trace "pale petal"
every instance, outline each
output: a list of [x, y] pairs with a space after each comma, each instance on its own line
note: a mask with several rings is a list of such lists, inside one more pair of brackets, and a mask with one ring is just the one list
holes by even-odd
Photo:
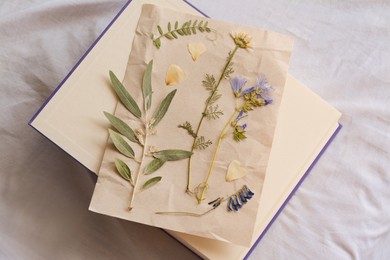
[[230, 182], [237, 179], [244, 177], [247, 173], [247, 169], [243, 167], [241, 167], [241, 163], [237, 160], [233, 160], [229, 165], [226, 176], [226, 181]]
[[171, 85], [179, 83], [183, 81], [187, 78], [187, 76], [186, 72], [181, 69], [178, 65], [173, 64], [168, 68], [166, 76], [166, 85]]
[[192, 57], [193, 61], [196, 61], [200, 56], [201, 55], [207, 50], [206, 46], [201, 42], [197, 43], [189, 43], [188, 46], [188, 50], [190, 53]]

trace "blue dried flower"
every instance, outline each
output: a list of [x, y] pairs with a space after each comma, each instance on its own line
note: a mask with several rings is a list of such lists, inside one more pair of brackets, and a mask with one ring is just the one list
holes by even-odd
[[260, 75], [256, 86], [256, 90], [257, 98], [263, 98], [266, 105], [272, 102], [272, 98], [269, 95], [272, 90], [273, 90], [272, 86], [270, 86], [264, 75]]
[[233, 77], [230, 81], [231, 86], [234, 93], [236, 97], [238, 97], [242, 89], [245, 85], [247, 81], [245, 78], [240, 77], [236, 76], [237, 77]]
[[251, 87], [247, 89], [246, 88], [243, 92], [242, 90], [242, 95], [244, 95], [252, 93], [256, 90], [256, 87], [252, 86], [254, 87]]
[[229, 197], [227, 205], [227, 210], [228, 212], [233, 211], [237, 211], [245, 204], [251, 199], [254, 194], [245, 184], [237, 193]]

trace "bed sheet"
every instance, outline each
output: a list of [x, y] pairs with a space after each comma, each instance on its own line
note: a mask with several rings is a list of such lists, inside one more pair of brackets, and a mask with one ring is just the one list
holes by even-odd
[[[223, 0], [191, 0], [193, 4], [213, 18], [260, 27], [290, 35], [296, 39], [289, 72], [343, 113], [341, 121], [343, 128], [302, 185], [249, 258], [258, 259], [390, 259], [390, 150], [390, 3], [386, 1], [325, 1], [249, 0], [245, 1]], [[21, 259], [146, 259], [197, 259], [195, 255], [161, 230], [92, 213], [87, 210], [96, 178], [74, 160], [27, 125], [28, 121], [123, 5], [126, 1], [90, 0], [7, 0], [0, 2], [0, 104], [0, 258]]]

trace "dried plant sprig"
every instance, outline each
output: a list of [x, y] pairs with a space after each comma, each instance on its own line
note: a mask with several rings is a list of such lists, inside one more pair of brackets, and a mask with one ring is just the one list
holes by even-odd
[[[210, 94], [206, 101], [205, 107], [197, 127], [195, 134], [198, 136], [202, 123], [207, 114], [211, 106], [222, 96], [218, 93], [218, 89], [223, 79], [228, 79], [233, 72], [233, 58], [239, 48], [245, 49], [248, 47], [243, 45], [237, 44], [236, 40], [233, 38], [235, 45], [234, 49], [228, 53], [227, 59], [225, 64], [217, 81], [215, 80], [214, 76], [207, 74], [206, 75], [205, 79], [202, 83], [205, 88], [210, 92]], [[208, 174], [206, 179], [205, 184], [201, 190], [201, 193], [196, 195], [199, 204], [203, 201], [204, 197], [204, 193], [208, 186], [208, 181], [210, 174]], [[189, 157], [187, 170], [188, 174], [187, 179], [187, 192], [191, 193], [190, 189], [191, 183], [191, 157]], [[193, 152], [195, 148], [196, 138], [194, 138], [191, 150]], [[220, 144], [221, 140], [218, 140], [217, 146], [221, 145]], [[213, 165], [215, 159], [214, 157], [211, 164]], [[221, 112], [223, 111], [217, 110]]]
[[220, 197], [207, 203], [212, 207], [204, 212], [199, 213], [182, 211], [170, 212], [169, 211], [165, 212], [156, 212], [154, 213], [160, 215], [175, 216], [182, 216], [197, 217], [201, 217], [211, 212], [219, 207], [223, 202], [228, 201], [227, 206], [227, 211], [232, 213], [232, 211], [236, 212], [254, 196], [254, 194], [245, 184], [242, 188], [235, 193], [231, 195], [226, 198]]
[[194, 34], [198, 31], [202, 33], [208, 33], [214, 30], [208, 26], [208, 21], [199, 20], [191, 21], [193, 20], [189, 20], [185, 22], [180, 26], [178, 21], [175, 21], [174, 25], [172, 26], [171, 22], [168, 22], [167, 27], [165, 33], [164, 31], [160, 25], [157, 25], [157, 29], [159, 34], [156, 38], [154, 34], [152, 34], [151, 38], [153, 41], [154, 46], [158, 49], [161, 47], [161, 38], [165, 38], [170, 40], [177, 39], [181, 36], [188, 36]]
[[[270, 97], [270, 93], [273, 88], [269, 84], [263, 75], [260, 76], [256, 85], [248, 89], [242, 90], [246, 83], [246, 80], [242, 80], [240, 77], [231, 79], [231, 83], [232, 89], [236, 99], [236, 106], [234, 112], [230, 118], [225, 125], [220, 134], [218, 140], [205, 182], [205, 184], [203, 188], [200, 196], [200, 200], [202, 200], [204, 196], [206, 188], [208, 187], [208, 182], [212, 172], [215, 160], [217, 156], [222, 140], [229, 135], [229, 127], [233, 127], [233, 139], [238, 142], [243, 140], [247, 138], [245, 134], [247, 126], [246, 122], [240, 126], [238, 123], [242, 118], [246, 117], [246, 113], [250, 110], [267, 105], [272, 103], [272, 98]], [[241, 106], [237, 105], [240, 98], [243, 103]]]
[[[164, 150], [152, 149], [150, 146], [148, 152], [145, 151], [148, 146], [148, 137], [151, 133], [156, 131], [156, 127], [160, 121], [164, 118], [176, 93], [176, 90], [171, 91], [161, 102], [154, 112], [151, 118], [148, 117], [148, 112], [151, 107], [153, 91], [152, 90], [152, 73], [153, 61], [150, 61], [147, 65], [144, 73], [142, 86], [143, 98], [143, 108], [144, 112], [142, 113], [137, 104], [132, 97], [112, 71], [110, 71], [110, 76], [113, 87], [123, 105], [137, 118], [142, 126], [135, 131], [121, 119], [109, 113], [103, 112], [112, 125], [119, 133], [109, 129], [109, 133], [114, 145], [119, 152], [139, 163], [138, 171], [134, 181], [133, 175], [128, 165], [120, 159], [116, 158], [115, 163], [116, 168], [121, 177], [133, 186], [131, 198], [129, 204], [129, 210], [133, 209], [133, 204], [141, 174], [150, 174], [156, 171], [163, 166], [166, 161], [174, 161], [187, 158], [193, 153], [188, 151], [173, 149]], [[133, 150], [127, 142], [121, 135], [125, 136], [127, 139], [140, 145], [142, 149], [141, 159], [137, 159]], [[162, 177], [158, 176], [146, 180], [139, 190], [145, 190], [161, 181]], [[144, 168], [146, 154], [151, 152], [154, 159]]]
[[194, 138], [196, 138], [197, 137], [193, 129], [193, 127], [190, 122], [186, 121], [185, 123], [178, 125], [178, 127], [184, 129], [188, 131], [186, 132]]
[[214, 105], [210, 105], [207, 110], [205, 114], [205, 117], [210, 120], [213, 119], [217, 119], [221, 116], [223, 115], [223, 111], [219, 109], [219, 107], [218, 105], [212, 106]]
[[195, 145], [194, 149], [197, 150], [203, 150], [210, 146], [212, 143], [212, 141], [210, 140], [206, 140], [204, 136], [200, 136], [198, 137], [197, 137], [195, 141]]

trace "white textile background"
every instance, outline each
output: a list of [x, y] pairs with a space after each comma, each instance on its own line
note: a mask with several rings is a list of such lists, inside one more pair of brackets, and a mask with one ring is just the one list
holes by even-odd
[[[193, 4], [213, 18], [260, 27], [290, 35], [296, 39], [289, 72], [344, 114], [341, 120], [343, 128], [300, 188], [251, 255], [249, 259], [390, 259], [390, 128], [390, 1], [326, 1], [248, 0], [244, 1], [224, 0], [191, 0]], [[126, 1], [90, 0], [8, 0], [0, 2], [0, 195], [0, 258], [21, 259], [190, 259], [196, 256], [161, 230], [92, 213], [87, 210], [96, 178], [74, 160], [27, 125], [28, 121], [124, 4]]]

